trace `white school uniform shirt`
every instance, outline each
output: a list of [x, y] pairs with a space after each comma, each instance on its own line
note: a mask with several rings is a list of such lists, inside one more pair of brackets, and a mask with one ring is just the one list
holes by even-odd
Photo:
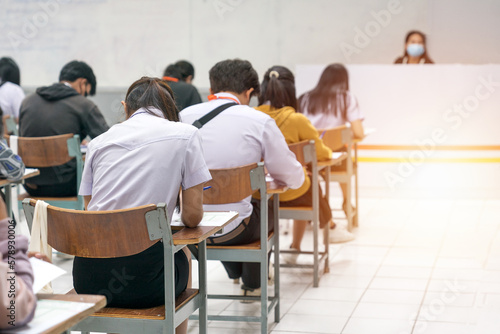
[[351, 93], [347, 91], [346, 93], [347, 107], [346, 115], [347, 119], [342, 119], [342, 117], [332, 112], [320, 112], [315, 114], [311, 114], [308, 112], [309, 102], [309, 94], [307, 93], [303, 96], [300, 107], [301, 112], [310, 120], [314, 127], [318, 129], [326, 129], [344, 125], [348, 121], [350, 123], [358, 119], [363, 120], [364, 118], [360, 111], [358, 103], [355, 97]]
[[3, 115], [10, 115], [11, 117], [18, 118], [21, 104], [25, 96], [23, 89], [19, 85], [9, 82], [5, 82], [0, 88], [0, 107], [3, 111]]
[[149, 109], [161, 117], [148, 114], [145, 109], [139, 109], [127, 120], [112, 127], [106, 132], [95, 138], [89, 143], [79, 194], [84, 195], [93, 195], [87, 210], [99, 211], [129, 208], [149, 204], [166, 203], [170, 219], [174, 210], [180, 186], [187, 189], [210, 180], [211, 176], [204, 160], [200, 134], [195, 127], [178, 122], [172, 122], [163, 118], [161, 111], [150, 107]]
[[[304, 181], [304, 173], [301, 165], [296, 159], [294, 154], [290, 151], [282, 134], [275, 122], [271, 117], [246, 105], [236, 105], [225, 110], [207, 123], [200, 129], [205, 157], [205, 161], [210, 169], [218, 169], [236, 167], [258, 162], [264, 160], [265, 166], [270, 175], [277, 181], [284, 184], [293, 189], [299, 188]], [[234, 95], [227, 93], [217, 93], [214, 100], [189, 107], [180, 112], [181, 121], [188, 124], [192, 123], [219, 106], [239, 100]], [[226, 234], [238, 226], [242, 220], [250, 216], [252, 211], [251, 196], [240, 202], [220, 205], [204, 205], [205, 211], [221, 211], [234, 210], [239, 212], [239, 217], [224, 228], [222, 233]]]

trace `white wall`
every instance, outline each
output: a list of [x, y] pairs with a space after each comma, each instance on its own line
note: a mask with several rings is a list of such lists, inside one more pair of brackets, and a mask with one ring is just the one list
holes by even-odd
[[[500, 133], [497, 128], [500, 123], [500, 65], [473, 65], [440, 64], [411, 66], [389, 65], [348, 65], [350, 88], [358, 100], [361, 111], [365, 118], [364, 127], [376, 130], [364, 139], [361, 145], [376, 146], [409, 145], [413, 147], [400, 150], [380, 149], [360, 150], [359, 178], [362, 189], [376, 188], [387, 192], [425, 190], [435, 193], [440, 191], [469, 196], [473, 191], [495, 198], [500, 198], [500, 150], [491, 147], [500, 144]], [[298, 94], [312, 89], [316, 84], [324, 68], [321, 64], [297, 67]], [[470, 149], [470, 145], [487, 147]]]
[[[159, 75], [167, 64], [182, 58], [190, 59], [198, 69], [195, 84], [203, 88], [208, 87], [208, 70], [219, 60], [236, 57], [250, 60], [261, 75], [271, 65], [281, 64], [294, 69], [297, 64], [323, 64], [341, 62], [351, 64], [390, 63], [402, 53], [404, 36], [409, 29], [420, 29], [428, 34], [430, 55], [438, 63], [500, 63], [500, 22], [500, 1], [495, 0], [246, 0], [55, 0], [25, 1], [0, 0], [0, 55], [10, 55], [18, 61], [22, 69], [22, 78], [24, 86], [38, 86], [56, 81], [61, 65], [74, 58], [87, 60], [95, 70], [100, 87], [125, 87], [142, 75]], [[352, 54], [345, 51], [351, 45]], [[378, 15], [380, 23], [374, 18]]]

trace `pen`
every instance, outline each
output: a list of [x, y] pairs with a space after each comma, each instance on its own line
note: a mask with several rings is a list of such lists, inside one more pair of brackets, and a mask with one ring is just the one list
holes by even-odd
[[323, 131], [319, 137], [321, 139], [322, 139], [326, 132], [326, 131], [327, 130]]
[[209, 186], [205, 186], [207, 187], [203, 187], [203, 190], [207, 190], [213, 187]]

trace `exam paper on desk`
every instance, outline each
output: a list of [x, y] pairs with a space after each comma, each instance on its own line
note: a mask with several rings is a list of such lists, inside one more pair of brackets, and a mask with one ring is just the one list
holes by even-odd
[[[227, 211], [215, 212], [205, 211], [203, 217], [202, 221], [200, 222], [199, 226], [220, 226], [224, 224], [230, 220], [238, 215], [238, 212], [234, 211]], [[181, 220], [180, 214], [178, 212], [174, 212], [172, 217], [171, 226], [184, 226]]]
[[34, 278], [33, 289], [34, 293], [38, 293], [44, 286], [56, 278], [66, 273], [66, 271], [48, 262], [41, 260], [37, 258], [32, 257], [29, 259], [34, 273]]
[[332, 159], [336, 159], [343, 155], [345, 153], [343, 152], [332, 152]]
[[23, 327], [13, 330], [6, 331], [6, 333], [39, 334], [43, 332], [94, 306], [92, 303], [76, 302], [66, 301], [50, 300], [42, 299], [43, 300], [38, 300], [34, 318], [30, 323]]
[[34, 172], [36, 172], [39, 170], [36, 168], [25, 168], [24, 176], [25, 175], [26, 175], [30, 174]]

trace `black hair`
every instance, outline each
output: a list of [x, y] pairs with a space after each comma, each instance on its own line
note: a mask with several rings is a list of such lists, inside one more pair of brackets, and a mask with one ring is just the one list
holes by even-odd
[[90, 95], [95, 95], [96, 91], [96, 84], [97, 86], [96, 78], [91, 67], [83, 61], [78, 61], [74, 60], [66, 64], [61, 70], [59, 77], [59, 81], [67, 81], [72, 82], [80, 78], [86, 79], [91, 86]]
[[211, 68], [209, 72], [210, 86], [213, 94], [225, 91], [233, 92], [239, 94], [244, 92], [251, 88], [254, 89], [251, 95], [258, 95], [260, 92], [260, 87], [258, 75], [257, 73], [249, 61], [238, 59], [227, 59], [229, 60], [220, 61]]
[[193, 80], [194, 79], [195, 73], [194, 66], [189, 62], [185, 60], [178, 60], [174, 65], [179, 69], [181, 77], [179, 79], [183, 81], [187, 81], [185, 80], [191, 75]]
[[298, 102], [299, 106], [299, 111], [303, 113], [303, 109], [307, 109], [308, 113], [312, 114], [323, 113], [332, 113], [346, 120], [347, 115], [348, 103], [347, 95], [349, 90], [348, 73], [344, 65], [340, 64], [331, 64], [325, 68], [316, 87], [312, 90], [304, 94], [300, 97]]
[[[153, 107], [162, 111], [164, 118], [170, 121], [179, 122], [179, 113], [174, 100], [172, 90], [166, 82], [158, 78], [146, 77], [142, 77], [131, 85], [126, 93], [125, 102], [127, 109], [127, 119], [136, 111], [141, 108], [145, 108], [146, 112], [154, 116], [158, 116], [149, 109], [149, 107]], [[180, 196], [178, 193], [176, 203], [176, 210], [180, 213]]]
[[129, 88], [126, 94], [125, 101], [127, 108], [127, 117], [129, 117], [136, 111], [141, 108], [145, 108], [148, 113], [157, 116], [157, 115], [147, 108], [152, 107], [161, 110], [165, 119], [177, 122], [179, 121], [179, 112], [175, 104], [173, 92], [166, 82], [158, 78], [142, 77], [142, 78], [134, 82]]
[[163, 76], [165, 76], [172, 77], [177, 79], [182, 80], [182, 75], [180, 69], [174, 64], [170, 64], [172, 65], [168, 65], [164, 71]]
[[14, 60], [12, 58], [8, 57], [2, 57], [0, 60], [0, 76], [1, 82], [10, 82], [15, 84], [20, 85], [20, 70], [18, 66]]
[[288, 106], [297, 109], [297, 102], [295, 84], [294, 75], [288, 68], [281, 66], [272, 66], [265, 74], [261, 86], [261, 93], [259, 96], [259, 106], [269, 101], [272, 107], [279, 109]]

